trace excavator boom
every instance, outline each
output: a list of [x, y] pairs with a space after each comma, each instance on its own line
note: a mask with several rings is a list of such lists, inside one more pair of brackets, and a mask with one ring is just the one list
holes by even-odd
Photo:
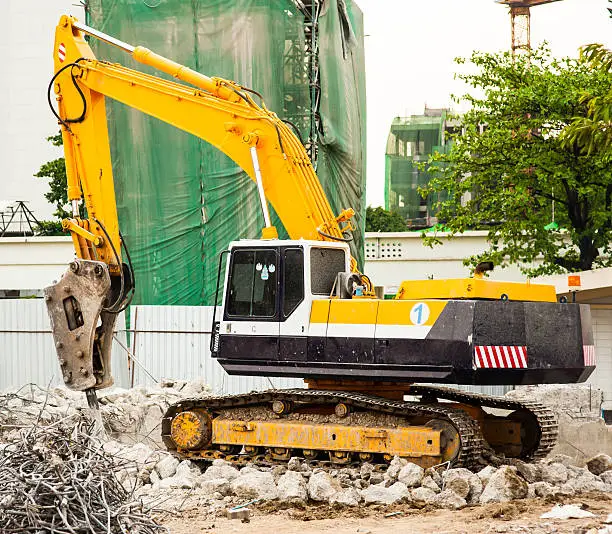
[[[45, 291], [58, 354], [65, 382], [73, 389], [105, 388], [112, 383], [110, 368], [110, 342], [117, 312], [125, 308], [134, 289], [134, 278], [129, 259], [124, 265], [114, 189], [105, 104], [108, 97], [199, 137], [213, 145], [233, 159], [257, 184], [265, 224], [261, 238], [270, 239], [279, 237], [270, 220], [268, 201], [272, 204], [292, 239], [312, 239], [326, 241], [346, 241], [353, 210], [347, 209], [335, 217], [304, 148], [289, 126], [250, 96], [257, 93], [228, 80], [206, 76], [139, 46], [132, 46], [78, 22], [74, 17], [63, 16], [56, 29], [54, 52], [55, 74], [48, 90], [55, 93], [58, 109], [56, 113], [63, 136], [69, 198], [72, 208], [72, 217], [63, 221], [63, 227], [71, 233], [77, 258], [60, 282]], [[156, 69], [184, 83], [174, 82], [96, 59], [84, 37], [85, 33], [122, 49], [138, 62]], [[81, 212], [83, 203], [88, 217]], [[352, 260], [352, 269], [356, 271], [356, 262]]]

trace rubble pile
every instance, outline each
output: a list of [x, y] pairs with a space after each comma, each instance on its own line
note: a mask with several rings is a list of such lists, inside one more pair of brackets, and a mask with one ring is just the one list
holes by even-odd
[[0, 445], [0, 528], [1, 532], [112, 533], [127, 532], [154, 533], [166, 531], [144, 511], [141, 503], [137, 502], [119, 481], [116, 474], [125, 472], [126, 464], [103, 452], [101, 441], [92, 436], [93, 425], [84, 416], [72, 415], [48, 425], [36, 425], [16, 433], [11, 441]]
[[561, 423], [568, 421], [582, 422], [595, 421], [601, 419], [601, 408], [603, 401], [603, 392], [590, 384], [541, 384], [539, 385], [518, 386], [514, 389], [506, 393], [506, 396], [514, 400], [525, 401], [536, 401], [550, 407], [554, 410]]
[[[169, 405], [183, 398], [204, 396], [210, 393], [210, 389], [201, 381], [166, 381], [154, 386], [141, 386], [130, 389], [115, 388], [99, 392], [99, 400], [102, 419], [109, 437], [127, 443], [144, 442], [154, 448], [159, 448], [161, 444], [160, 427], [162, 416]], [[29, 384], [22, 387], [0, 392], [0, 442], [16, 429], [27, 427], [37, 422], [46, 423], [65, 417], [81, 413], [87, 406], [84, 394], [61, 387], [45, 389], [33, 384]]]
[[[109, 436], [95, 454], [114, 461], [114, 478], [123, 494], [138, 500], [145, 510], [176, 512], [191, 509], [214, 515], [234, 506], [255, 500], [276, 503], [281, 506], [302, 506], [313, 503], [341, 506], [405, 504], [417, 508], [425, 507], [459, 509], [468, 506], [527, 498], [567, 498], [589, 492], [612, 493], [612, 458], [604, 453], [579, 463], [572, 457], [558, 454], [533, 465], [514, 460], [511, 465], [487, 466], [477, 471], [443, 465], [427, 470], [396, 456], [389, 465], [363, 464], [356, 468], [310, 463], [300, 458], [292, 458], [286, 465], [268, 466], [236, 466], [221, 459], [205, 464], [178, 460], [159, 446], [161, 415], [169, 404], [185, 397], [202, 396], [210, 393], [203, 383], [168, 382], [160, 386], [113, 391], [100, 397], [103, 422]], [[0, 394], [0, 442], [11, 442], [10, 447], [0, 445], [0, 459], [31, 431], [39, 437], [38, 429], [43, 425], [53, 428], [61, 421], [76, 417], [86, 408], [84, 395], [59, 388], [47, 391], [31, 386]], [[45, 456], [46, 465], [39, 469], [52, 469], [53, 456]], [[33, 455], [37, 450], [37, 438], [30, 442]]]
[[213, 512], [250, 500], [275, 501], [295, 505], [304, 505], [310, 502], [349, 506], [364, 504], [387, 505], [405, 503], [420, 508], [427, 505], [438, 508], [458, 509], [471, 505], [505, 502], [517, 499], [544, 497], [572, 497], [588, 492], [612, 493], [612, 458], [601, 454], [583, 467], [573, 466], [571, 457], [557, 456], [535, 464], [504, 465], [500, 467], [487, 466], [476, 473], [464, 468], [440, 467], [425, 469], [396, 456], [388, 466], [364, 464], [359, 467], [313, 467], [301, 458], [292, 458], [288, 464], [269, 467], [250, 465], [240, 468], [219, 458], [210, 465], [199, 466], [190, 461], [181, 461], [162, 451], [154, 451], [141, 444], [129, 447], [115, 442], [105, 444], [105, 450], [114, 456], [135, 461], [137, 467], [124, 475], [123, 481], [146, 506], [169, 510], [196, 508]]

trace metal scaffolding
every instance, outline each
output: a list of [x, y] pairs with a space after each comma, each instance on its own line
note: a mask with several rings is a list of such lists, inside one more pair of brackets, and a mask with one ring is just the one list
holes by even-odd
[[319, 33], [318, 28], [320, 12], [323, 4], [322, 0], [292, 0], [304, 17], [304, 38], [305, 48], [301, 48], [300, 40], [288, 35], [286, 40], [285, 55], [286, 64], [290, 66], [289, 70], [292, 74], [292, 82], [289, 88], [293, 87], [297, 91], [302, 91], [305, 86], [309, 87], [310, 97], [310, 109], [291, 109], [292, 96], [290, 88], [285, 97], [287, 108], [299, 129], [308, 132], [308, 138], [304, 143], [312, 163], [316, 170], [317, 165], [319, 141], [323, 130], [321, 118], [319, 111], [321, 94], [319, 55]]

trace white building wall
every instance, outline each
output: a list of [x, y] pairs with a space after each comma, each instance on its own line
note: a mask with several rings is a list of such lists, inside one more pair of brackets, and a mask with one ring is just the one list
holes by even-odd
[[22, 237], [0, 238], [0, 290], [40, 290], [61, 277], [62, 273], [66, 271], [68, 264], [75, 256], [71, 238], [67, 236], [57, 236], [52, 237]]
[[[445, 232], [437, 235], [444, 245], [436, 245], [432, 248], [423, 245], [420, 232], [380, 233], [366, 232], [365, 253], [365, 271], [375, 285], [384, 285], [386, 294], [395, 294], [402, 280], [461, 278], [470, 277], [469, 268], [463, 265], [463, 261], [466, 257], [483, 252], [488, 248], [485, 231], [471, 231], [450, 240]], [[519, 266], [513, 265], [504, 269], [498, 268], [489, 274], [491, 280], [525, 281], [526, 277], [520, 271]]]
[[2, 60], [2, 69], [0, 90], [0, 200], [25, 200], [38, 219], [49, 219], [54, 209], [44, 198], [44, 193], [48, 191], [46, 180], [33, 177], [43, 163], [61, 156], [61, 148], [52, 146], [46, 138], [59, 132], [57, 123], [48, 106], [46, 91], [53, 72], [52, 59], [55, 27], [62, 14], [71, 14], [83, 21], [84, 17], [83, 7], [75, 0], [39, 0], [32, 2], [21, 0], [0, 0], [0, 56]]

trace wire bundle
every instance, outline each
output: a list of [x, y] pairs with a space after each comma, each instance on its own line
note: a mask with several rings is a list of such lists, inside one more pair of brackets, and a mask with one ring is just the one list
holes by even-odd
[[39, 422], [27, 429], [23, 429], [7, 443], [0, 445], [0, 534], [49, 532], [61, 534], [90, 533], [132, 533], [153, 534], [167, 531], [147, 514], [140, 503], [123, 486], [117, 476], [120, 471], [129, 468], [128, 461], [116, 459], [105, 452], [99, 439], [95, 437], [94, 424], [82, 414], [76, 414], [44, 425]]

